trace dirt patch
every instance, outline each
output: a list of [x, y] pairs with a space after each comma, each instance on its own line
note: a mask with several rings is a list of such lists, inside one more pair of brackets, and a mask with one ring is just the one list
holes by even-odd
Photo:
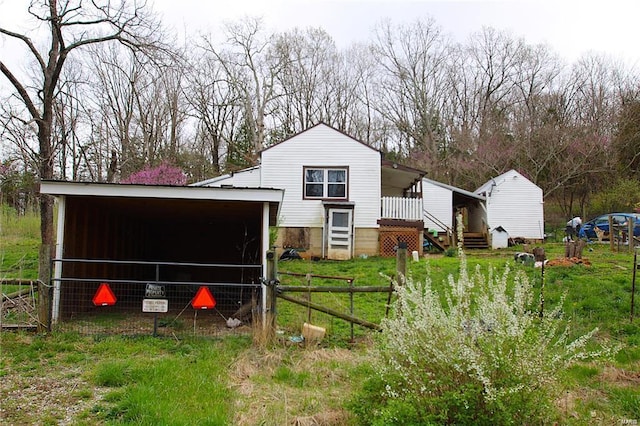
[[337, 426], [345, 424], [346, 420], [348, 419], [347, 414], [343, 411], [338, 410], [334, 411], [328, 411], [311, 416], [294, 418], [291, 424], [297, 426]]
[[79, 414], [89, 409], [101, 400], [105, 392], [103, 389], [93, 387], [81, 379], [79, 370], [59, 367], [45, 377], [27, 375], [23, 372], [14, 371], [10, 368], [5, 368], [5, 374], [0, 381], [0, 418], [4, 424], [50, 424], [65, 425], [74, 424]]
[[618, 368], [611, 366], [607, 366], [604, 370], [599, 376], [600, 380], [607, 383], [625, 387], [640, 387], [640, 372], [634, 371], [629, 371]]
[[591, 262], [588, 259], [584, 258], [570, 257], [572, 258], [560, 258], [549, 260], [546, 264], [546, 266], [555, 267], [553, 266], [571, 267], [576, 265], [591, 266]]
[[[350, 414], [340, 408], [350, 393], [350, 383], [347, 378], [349, 367], [358, 365], [363, 356], [359, 352], [346, 349], [313, 347], [314, 348], [298, 348], [285, 347], [266, 350], [253, 349], [248, 351], [230, 368], [234, 372], [230, 378], [231, 384], [241, 396], [236, 401], [235, 425], [276, 424], [305, 426], [318, 425], [341, 425], [349, 423]], [[334, 368], [338, 362], [343, 368]]]

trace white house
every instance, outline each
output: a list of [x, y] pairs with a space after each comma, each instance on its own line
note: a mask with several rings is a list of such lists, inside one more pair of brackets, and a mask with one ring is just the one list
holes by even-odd
[[421, 251], [423, 230], [421, 190], [420, 185], [424, 172], [385, 160], [383, 153], [325, 124], [321, 123], [261, 151], [259, 166], [193, 184], [197, 186], [215, 186], [252, 187], [285, 189], [278, 222], [278, 238], [275, 245], [300, 249], [304, 257], [323, 257], [331, 259], [345, 259], [360, 255], [390, 254], [399, 242], [406, 240], [410, 249]]
[[488, 181], [473, 192], [486, 198], [487, 222], [490, 231], [501, 226], [508, 234], [510, 239], [540, 240], [544, 239], [544, 224], [543, 193], [542, 189], [515, 170], [511, 170]]

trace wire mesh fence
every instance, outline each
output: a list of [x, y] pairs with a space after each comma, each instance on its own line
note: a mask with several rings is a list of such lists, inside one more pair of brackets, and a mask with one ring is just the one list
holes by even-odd
[[194, 264], [167, 262], [145, 262], [66, 259], [54, 261], [65, 263], [65, 271], [72, 271], [61, 278], [53, 278], [52, 306], [53, 329], [57, 331], [74, 331], [84, 334], [152, 335], [180, 337], [184, 335], [215, 336], [231, 332], [250, 332], [252, 321], [259, 315], [258, 308], [261, 295], [261, 265]]
[[[131, 336], [148, 335], [181, 338], [185, 336], [218, 336], [233, 333], [251, 333], [262, 318], [263, 279], [261, 265], [190, 264], [176, 263], [90, 260], [82, 259], [57, 259], [53, 262], [65, 263], [65, 275], [52, 279], [51, 295], [52, 331], [70, 331], [88, 335], [122, 335]], [[279, 301], [277, 311], [277, 327], [292, 335], [298, 333], [305, 323], [321, 326], [335, 338], [352, 340], [366, 334], [367, 329], [377, 329], [381, 319], [386, 316], [393, 288], [390, 284], [374, 287], [356, 283], [351, 277], [336, 277], [280, 272]], [[37, 325], [37, 285], [21, 287], [23, 299], [3, 299], [3, 317], [31, 319]], [[17, 306], [27, 306], [21, 312]]]
[[37, 327], [38, 320], [37, 315], [37, 296], [38, 282], [33, 280], [11, 279], [0, 280], [0, 329], [16, 329], [33, 328]]
[[[75, 331], [86, 334], [154, 335], [179, 337], [186, 334], [201, 336], [216, 336], [233, 330], [237, 332], [248, 332], [254, 316], [258, 315], [259, 286], [250, 285], [236, 286], [174, 284], [160, 285], [166, 289], [164, 296], [145, 297], [146, 284], [134, 283], [130, 284], [101, 282], [97, 287], [95, 283], [77, 282], [70, 283], [61, 281], [61, 303], [64, 307], [60, 316], [56, 319], [54, 329], [61, 331]], [[194, 301], [199, 289], [206, 289], [213, 302], [204, 306], [194, 307]], [[99, 291], [102, 285], [108, 285], [116, 299], [112, 305], [99, 300]], [[88, 297], [92, 304], [85, 302]]]

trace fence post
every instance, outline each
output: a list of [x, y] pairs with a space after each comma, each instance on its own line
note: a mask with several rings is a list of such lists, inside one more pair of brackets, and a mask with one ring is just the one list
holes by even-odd
[[640, 260], [638, 257], [639, 251], [640, 253], [640, 248], [636, 248], [634, 251], [633, 270], [632, 284], [631, 295], [630, 318], [630, 322], [633, 322], [634, 316], [635, 295], [636, 283], [637, 272], [640, 268]]
[[265, 305], [265, 326], [264, 324], [265, 340], [267, 343], [271, 343], [275, 337], [276, 319], [276, 306], [277, 266], [277, 261], [275, 251], [268, 251], [266, 256], [267, 260], [267, 276]]
[[[352, 290], [349, 294], [350, 296], [350, 312], [351, 316], [354, 316], [354, 294]], [[354, 343], [354, 323], [350, 321], [351, 342], [352, 343]], [[348, 281], [350, 289], [353, 289], [353, 279], [349, 279]]]
[[615, 251], [615, 239], [614, 226], [613, 217], [614, 216], [610, 215], [608, 217], [609, 231], [610, 249], [611, 251]]
[[634, 233], [635, 221], [633, 217], [630, 217], [628, 221], [627, 241], [628, 243], [629, 252], [633, 252], [635, 244], [634, 243]]
[[38, 324], [37, 329], [39, 333], [49, 332], [51, 331], [52, 317], [51, 273], [52, 269], [51, 246], [48, 244], [41, 244], [39, 254], [39, 275], [40, 279], [38, 281]]
[[396, 260], [396, 273], [397, 277], [398, 285], [402, 285], [406, 282], [407, 268], [407, 242], [400, 241], [398, 245]]

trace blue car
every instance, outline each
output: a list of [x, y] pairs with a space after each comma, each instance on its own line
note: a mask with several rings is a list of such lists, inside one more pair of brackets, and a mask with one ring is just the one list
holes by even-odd
[[608, 237], [609, 233], [609, 215], [613, 216], [614, 227], [619, 229], [621, 232], [625, 232], [628, 228], [628, 222], [630, 218], [634, 218], [634, 236], [640, 236], [640, 214], [636, 213], [611, 213], [609, 214], [601, 215], [583, 224], [579, 232], [579, 237], [590, 239], [597, 239], [596, 227], [604, 232], [604, 236]]

